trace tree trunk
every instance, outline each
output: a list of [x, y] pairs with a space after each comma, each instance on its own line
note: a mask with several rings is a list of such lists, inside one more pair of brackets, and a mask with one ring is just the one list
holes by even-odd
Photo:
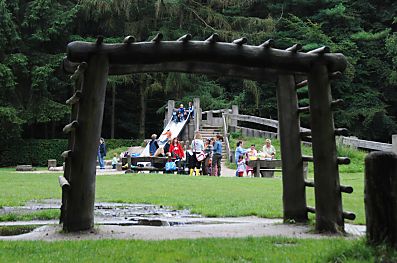
[[140, 87], [140, 102], [141, 106], [140, 121], [139, 134], [139, 138], [145, 138], [145, 130], [146, 112], [146, 103], [145, 92], [145, 88], [142, 83]]
[[112, 88], [112, 101], [111, 118], [111, 139], [114, 139], [115, 123], [115, 100], [116, 90], [114, 85]]

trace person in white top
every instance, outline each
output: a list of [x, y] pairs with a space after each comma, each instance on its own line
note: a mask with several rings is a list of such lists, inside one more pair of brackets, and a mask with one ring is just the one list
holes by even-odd
[[[204, 143], [201, 136], [200, 132], [197, 131], [195, 134], [194, 139], [191, 144], [191, 147], [194, 154], [195, 166], [195, 175], [199, 175], [200, 171], [201, 164], [205, 157], [205, 155], [203, 151], [204, 151]], [[203, 159], [199, 160], [201, 155], [204, 155], [203, 157], [204, 157]]]
[[275, 158], [276, 151], [273, 145], [271, 145], [271, 141], [270, 139], [266, 139], [265, 141], [265, 145], [263, 147], [263, 152], [264, 158], [268, 158], [273, 159]]

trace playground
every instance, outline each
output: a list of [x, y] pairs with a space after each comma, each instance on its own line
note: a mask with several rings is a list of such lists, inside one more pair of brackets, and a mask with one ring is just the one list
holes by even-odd
[[397, 94], [396, 4], [359, 1], [288, 1], [281, 3], [262, 1], [138, 1], [112, 0], [52, 1], [40, 0], [18, 1], [0, 0], [0, 14], [2, 18], [0, 71], [0, 262], [354, 262], [397, 262]]

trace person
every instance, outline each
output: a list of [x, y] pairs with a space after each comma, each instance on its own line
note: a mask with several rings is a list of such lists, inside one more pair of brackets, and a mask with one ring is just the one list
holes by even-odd
[[171, 156], [176, 159], [176, 162], [178, 162], [178, 170], [180, 170], [181, 166], [181, 160], [185, 158], [184, 150], [179, 142], [177, 137], [175, 137], [172, 141], [172, 142], [169, 148], [169, 153], [171, 153]]
[[180, 104], [180, 107], [178, 109], [178, 114], [179, 120], [180, 122], [184, 121], [185, 111], [184, 105], [182, 104]]
[[237, 162], [237, 173], [238, 177], [243, 177], [243, 176], [246, 171], [246, 162], [243, 156], [244, 155], [240, 155]]
[[[194, 119], [194, 107], [192, 102], [190, 101], [189, 101], [188, 105], [189, 103], [188, 113], [190, 114], [190, 118], [193, 119]], [[187, 117], [187, 112], [186, 115]]]
[[256, 160], [257, 158], [257, 153], [258, 155], [256, 148], [255, 149], [255, 144], [252, 144], [250, 148], [247, 153], [247, 156], [249, 160]]
[[114, 155], [112, 161], [112, 169], [116, 169], [116, 166], [118, 162], [117, 153], [114, 153]]
[[204, 145], [204, 152], [206, 155], [205, 160], [204, 158], [202, 169], [203, 175], [212, 175], [211, 171], [211, 167], [213, 148], [212, 139], [206, 139], [206, 141]]
[[165, 154], [169, 152], [170, 145], [170, 141], [167, 141], [165, 145], [164, 146], [160, 146], [156, 151], [154, 155], [154, 157], [164, 157], [167, 155]]
[[156, 134], [152, 134], [151, 137], [151, 141], [149, 143], [149, 154], [150, 156], [154, 156], [155, 153], [159, 147], [158, 143], [156, 139], [157, 139], [157, 135]]
[[190, 145], [189, 145], [186, 151], [186, 156], [187, 166], [189, 170], [189, 176], [193, 176], [193, 172], [195, 167], [195, 156]]
[[172, 121], [175, 121], [173, 122], [178, 123], [178, 114], [177, 110], [174, 109], [172, 113]]
[[212, 171], [213, 175], [217, 176], [221, 176], [221, 168], [222, 150], [222, 144], [223, 138], [222, 136], [218, 134], [216, 137], [214, 144], [213, 153], [212, 167]]
[[245, 155], [247, 151], [247, 150], [243, 148], [242, 149], [243, 143], [241, 140], [237, 142], [235, 153], [235, 159], [237, 165], [238, 162], [238, 158], [239, 160], [240, 155]]
[[161, 135], [164, 135], [166, 138], [163, 140], [159, 142], [164, 143], [165, 143], [169, 141], [171, 138], [172, 134], [170, 130], [171, 129], [166, 129], [168, 130]]
[[271, 141], [270, 139], [266, 139], [265, 141], [265, 145], [263, 146], [263, 150], [264, 158], [267, 159], [274, 159], [276, 154], [276, 151], [273, 145], [271, 145]]
[[101, 169], [105, 169], [104, 158], [106, 155], [106, 147], [105, 140], [102, 138], [100, 138], [98, 149], [98, 160], [100, 168]]
[[191, 147], [193, 151], [195, 159], [195, 175], [199, 175], [200, 173], [200, 169], [203, 159], [201, 161], [200, 159], [203, 154], [204, 146], [204, 145], [201, 134], [197, 131], [195, 134], [194, 139], [191, 144]]

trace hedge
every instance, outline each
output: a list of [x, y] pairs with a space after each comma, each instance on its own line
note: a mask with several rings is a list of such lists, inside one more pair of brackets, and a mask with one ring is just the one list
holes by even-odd
[[[64, 163], [62, 157], [60, 156], [63, 151], [67, 150], [67, 139], [33, 139], [31, 140], [22, 140], [10, 146], [1, 147], [0, 152], [0, 166], [4, 167], [7, 166], [15, 166], [19, 164], [31, 164], [34, 166], [47, 166], [48, 159], [57, 159], [58, 164]], [[142, 144], [142, 140], [118, 139], [105, 139], [108, 151], [115, 148], [133, 146]]]

